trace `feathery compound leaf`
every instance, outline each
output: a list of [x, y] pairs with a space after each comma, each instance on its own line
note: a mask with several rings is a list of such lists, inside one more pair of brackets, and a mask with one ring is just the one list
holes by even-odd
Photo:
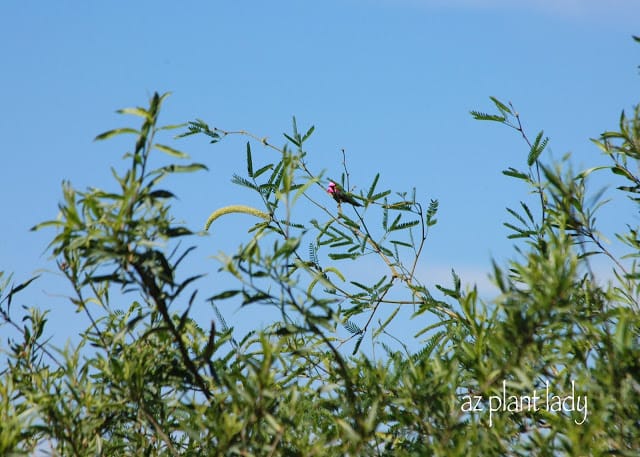
[[431, 199], [426, 214], [426, 222], [427, 226], [432, 226], [436, 224], [438, 220], [434, 218], [437, 213], [439, 205], [439, 201], [435, 199]]
[[412, 209], [413, 203], [409, 201], [403, 200], [404, 201], [400, 201], [389, 204], [385, 204], [385, 206], [389, 209], [395, 210], [398, 211], [411, 211]]
[[375, 188], [379, 179], [380, 174], [378, 173], [377, 173], [371, 185], [367, 194], [367, 200], [370, 200], [374, 194]]
[[509, 169], [501, 171], [504, 175], [527, 181], [531, 180], [530, 179], [528, 175], [515, 169], [511, 167]]
[[495, 97], [491, 96], [490, 98], [491, 100], [495, 105], [501, 113], [505, 114], [513, 115], [512, 111], [511, 110], [508, 106], [501, 102]]
[[268, 170], [273, 168], [273, 164], [267, 164], [258, 170], [254, 172], [252, 177], [255, 178], [257, 178], [261, 175]]
[[231, 180], [232, 183], [238, 185], [249, 188], [255, 190], [257, 190], [257, 186], [253, 183], [245, 178], [240, 176], [236, 174], [234, 174]]
[[284, 161], [280, 161], [276, 166], [273, 171], [268, 181], [268, 184], [272, 185], [276, 190], [279, 186], [282, 180], [282, 175], [283, 171]]
[[305, 141], [311, 136], [315, 129], [316, 128], [312, 125], [305, 134], [302, 139], [303, 143]]
[[519, 202], [526, 213], [531, 223], [534, 223], [535, 221], [531, 212], [529, 208], [524, 202]]
[[318, 258], [317, 255], [317, 246], [313, 243], [309, 243], [309, 261], [315, 265], [316, 266], [320, 265], [319, 264]]
[[391, 243], [395, 245], [411, 248], [413, 247], [413, 245], [407, 242], [402, 241], [398, 240], [390, 240], [390, 244]]
[[203, 120], [197, 119], [195, 121], [191, 121], [187, 123], [188, 128], [188, 132], [183, 133], [176, 136], [176, 138], [181, 138], [192, 135], [202, 133], [211, 138], [210, 143], [215, 143], [220, 140], [221, 136], [215, 129], [212, 130]]
[[411, 222], [400, 223], [401, 215], [402, 214], [398, 214], [389, 228], [389, 232], [397, 230], [402, 230], [419, 224], [419, 220], [409, 221]]
[[371, 196], [369, 199], [373, 201], [376, 201], [380, 199], [385, 197], [391, 193], [390, 189], [385, 191], [381, 192]]
[[421, 222], [418, 220], [415, 220], [399, 224], [394, 227], [390, 228], [389, 232], [390, 231], [403, 230], [417, 225]]
[[246, 146], [247, 164], [247, 168], [248, 176], [250, 177], [254, 177], [253, 174], [253, 168], [251, 152], [250, 143], [251, 142], [247, 141]]
[[357, 341], [353, 351], [352, 354], [353, 355], [355, 355], [357, 353], [362, 342], [364, 337], [364, 334], [360, 336]]
[[357, 325], [353, 322], [349, 320], [347, 320], [344, 325], [345, 328], [352, 334], [359, 334], [363, 333], [362, 329]]
[[285, 133], [283, 133], [284, 137], [293, 144], [298, 147], [300, 147], [301, 146], [299, 141], [293, 138], [292, 137]]
[[426, 342], [425, 346], [412, 356], [413, 360], [417, 362], [417, 361], [424, 360], [430, 357], [433, 351], [446, 335], [445, 331], [438, 331], [432, 336]]
[[350, 259], [354, 259], [358, 257], [358, 254], [340, 253], [329, 253], [328, 255], [330, 259], [335, 260]]
[[385, 231], [388, 231], [388, 214], [389, 212], [387, 204], [385, 199], [385, 204], [383, 205], [383, 209], [382, 226]]
[[399, 224], [401, 218], [401, 214], [398, 214], [394, 220], [393, 221], [391, 225], [388, 230], [388, 231], [392, 231], [397, 226], [395, 225]]
[[230, 329], [226, 321], [217, 306], [214, 303], [213, 307], [216, 315], [223, 331], [225, 332], [229, 330]]
[[525, 219], [521, 216], [514, 210], [510, 208], [505, 209], [514, 217], [519, 220], [519, 221], [525, 225], [527, 225], [527, 223]]
[[473, 117], [475, 120], [488, 121], [503, 122], [507, 121], [505, 116], [493, 115], [486, 113], [473, 110], [469, 112]]
[[544, 132], [540, 131], [536, 137], [534, 143], [531, 147], [527, 162], [528, 166], [532, 166], [537, 160], [540, 155], [544, 150], [548, 142], [548, 137], [542, 138]]
[[509, 235], [508, 234], [508, 238], [511, 239], [528, 238], [536, 233], [525, 228], [518, 227], [508, 222], [504, 222], [503, 225], [508, 228], [516, 232]]

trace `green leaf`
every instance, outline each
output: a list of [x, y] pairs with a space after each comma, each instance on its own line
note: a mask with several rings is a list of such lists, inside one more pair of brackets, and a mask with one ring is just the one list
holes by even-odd
[[118, 128], [116, 129], [110, 130], [99, 135], [94, 138], [94, 141], [98, 141], [105, 140], [114, 136], [125, 134], [131, 134], [140, 135], [140, 131], [132, 128]]
[[64, 226], [64, 222], [59, 220], [52, 220], [50, 221], [46, 221], [35, 225], [30, 228], [30, 231], [36, 231], [41, 229], [45, 227], [51, 227], [49, 226], [58, 227]]
[[357, 230], [359, 229], [359, 225], [354, 221], [350, 218], [343, 214], [340, 214], [339, 216], [342, 221], [347, 225]]
[[344, 276], [337, 268], [333, 267], [327, 267], [323, 269], [323, 271], [325, 274], [332, 273], [336, 275], [341, 281], [345, 281], [346, 278]]
[[350, 281], [350, 283], [357, 287], [366, 291], [367, 292], [371, 292], [372, 290], [372, 288], [361, 283], [356, 281]]
[[[445, 326], [447, 325], [456, 322], [452, 319], [447, 319], [449, 320], [439, 321], [433, 324], [431, 324], [423, 328], [417, 332], [414, 336], [416, 338], [431, 330], [440, 326]], [[422, 312], [418, 311], [413, 315], [416, 316]]]
[[601, 139], [623, 139], [625, 135], [620, 132], [612, 131], [607, 131], [603, 133], [600, 135]]
[[399, 311], [401, 307], [397, 306], [396, 308], [391, 314], [380, 326], [373, 334], [373, 338], [376, 338], [379, 334], [383, 332], [384, 330], [388, 325], [395, 317]]
[[176, 165], [174, 164], [163, 167], [157, 170], [165, 171], [169, 173], [186, 172], [192, 172], [202, 170], [208, 170], [207, 166], [203, 164], [197, 163], [186, 165]]
[[[175, 196], [172, 192], [165, 190], [159, 189], [149, 193], [149, 196], [153, 198], [175, 198]], [[101, 197], [105, 197], [109, 195], [108, 194], [106, 195], [101, 195]]]
[[587, 177], [594, 172], [600, 170], [609, 168], [609, 166], [596, 166], [588, 169], [584, 170], [577, 175], [576, 176], [575, 180], [583, 179]]
[[18, 292], [24, 289], [30, 284], [34, 281], [39, 278], [40, 275], [36, 275], [28, 280], [16, 286], [12, 287], [8, 295], [7, 296], [7, 301], [8, 305], [10, 305], [12, 300], [13, 295], [14, 295]]
[[217, 300], [221, 300], [230, 298], [242, 292], [242, 290], [229, 290], [222, 292], [211, 297], [206, 300], [208, 301]]
[[165, 232], [165, 235], [171, 238], [176, 237], [185, 236], [193, 234], [193, 232], [185, 227], [180, 226], [178, 227], [172, 227], [168, 228]]
[[632, 181], [635, 181], [633, 174], [628, 171], [627, 169], [616, 165], [616, 166], [611, 167], [611, 171], [615, 174], [623, 176]]
[[142, 108], [136, 107], [134, 108], [126, 108], [115, 111], [120, 114], [128, 114], [133, 115], [144, 118], [145, 119], [151, 122], [152, 121], [152, 117], [150, 112]]
[[183, 124], [178, 124], [166, 125], [158, 128], [159, 131], [172, 130], [173, 130], [187, 126], [187, 123], [181, 123]]
[[244, 300], [243, 298], [242, 306], [244, 306], [252, 303], [270, 299], [271, 298], [273, 298], [268, 294], [264, 292], [260, 291], [259, 291], [252, 295], [247, 293], [243, 292]]
[[290, 255], [297, 250], [301, 241], [301, 238], [288, 238], [283, 245], [278, 248], [274, 254], [274, 258], [281, 257], [286, 257]]
[[189, 156], [185, 153], [184, 153], [166, 145], [160, 144], [155, 144], [154, 143], [153, 148], [157, 149], [171, 156], [178, 158], [188, 158]]
[[309, 179], [304, 185], [300, 186], [299, 187], [292, 200], [293, 203], [295, 203], [299, 197], [303, 195], [308, 189], [310, 186], [318, 182], [318, 178], [312, 178], [314, 179]]

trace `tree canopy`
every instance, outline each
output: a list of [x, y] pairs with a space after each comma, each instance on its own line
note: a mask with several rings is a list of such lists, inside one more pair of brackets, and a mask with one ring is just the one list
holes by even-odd
[[[2, 274], [0, 311], [4, 325], [17, 333], [4, 344], [0, 378], [0, 454], [103, 455], [375, 456], [636, 455], [640, 449], [640, 272], [635, 261], [640, 252], [636, 214], [619, 214], [619, 232], [600, 234], [595, 218], [604, 201], [589, 188], [589, 175], [608, 172], [615, 179], [616, 197], [640, 203], [640, 105], [621, 115], [618, 126], [593, 140], [606, 159], [602, 166], [574, 173], [568, 157], [556, 162], [544, 161], [548, 138], [527, 133], [514, 106], [492, 97], [492, 112], [472, 111], [472, 117], [508, 126], [523, 138], [523, 162], [503, 171], [536, 198], [506, 212], [515, 254], [505, 266], [494, 262], [491, 276], [499, 292], [491, 301], [484, 298], [453, 271], [451, 282], [430, 290], [416, 273], [437, 218], [438, 200], [419, 201], [415, 189], [387, 190], [382, 173], [354, 192], [352, 173], [345, 158], [341, 177], [310, 168], [306, 143], [315, 129], [299, 129], [295, 121], [282, 146], [246, 131], [229, 132], [197, 120], [178, 126], [159, 126], [158, 118], [166, 96], [155, 93], [146, 107], [126, 108], [120, 113], [136, 117], [142, 125], [111, 130], [97, 136], [98, 141], [129, 134], [133, 139], [124, 171], [113, 171], [118, 191], [79, 190], [64, 182], [58, 217], [33, 228], [56, 230], [49, 247], [58, 268], [74, 291], [68, 302], [89, 322], [74, 344], [58, 350], [47, 341], [47, 314], [43, 307], [16, 307], [15, 302], [36, 277], [15, 283], [10, 275]], [[184, 245], [202, 234], [201, 220], [189, 227], [172, 217], [176, 191], [162, 186], [171, 174], [203, 172], [208, 168], [178, 149], [179, 138], [195, 135], [215, 144], [232, 135], [246, 138], [246, 169], [232, 177], [233, 183], [255, 192], [259, 206], [242, 203], [213, 209], [203, 229], [210, 230], [230, 213], [244, 213], [255, 219], [238, 249], [219, 254], [216, 274], [225, 276], [225, 287], [212, 291], [199, 274], [183, 275], [193, 249]], [[275, 309], [276, 320], [239, 336], [219, 309], [237, 306]], [[394, 334], [389, 326], [403, 313], [421, 327], [414, 335]], [[598, 277], [591, 265], [597, 255], [610, 261], [610, 277]], [[605, 238], [617, 238], [628, 250], [621, 258], [610, 251]], [[371, 273], [352, 280], [343, 266], [359, 265]], [[194, 305], [210, 309], [207, 323], [192, 317]], [[365, 336], [377, 349], [374, 354], [360, 347]], [[173, 163], [157, 166], [156, 154], [166, 154]], [[273, 154], [254, 156], [255, 148], [267, 148]], [[171, 132], [178, 132], [175, 142], [164, 141]], [[332, 181], [335, 201], [326, 193]]]

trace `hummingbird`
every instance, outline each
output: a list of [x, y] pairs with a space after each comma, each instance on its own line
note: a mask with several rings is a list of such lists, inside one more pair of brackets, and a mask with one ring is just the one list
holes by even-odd
[[334, 182], [330, 181], [327, 191], [334, 199], [339, 205], [343, 202], [345, 202], [357, 207], [363, 206], [357, 202], [351, 194], [347, 192]]

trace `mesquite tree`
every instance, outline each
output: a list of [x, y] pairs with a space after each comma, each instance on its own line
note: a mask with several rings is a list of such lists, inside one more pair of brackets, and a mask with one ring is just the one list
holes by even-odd
[[[620, 214], [618, 238], [628, 247], [628, 258], [617, 258], [608, 248], [594, 223], [599, 201], [589, 203], [588, 175], [614, 172], [620, 194], [639, 202], [640, 109], [621, 117], [618, 129], [604, 133], [596, 142], [610, 163], [574, 174], [568, 162], [544, 163], [547, 140], [542, 133], [530, 138], [513, 106], [492, 98], [496, 113], [472, 112], [475, 118], [512, 127], [525, 140], [522, 164], [503, 171], [533, 192], [534, 199], [508, 211], [510, 235], [517, 242], [513, 259], [505, 266], [495, 264], [491, 274], [500, 293], [491, 301], [483, 300], [453, 272], [451, 282], [430, 290], [416, 274], [438, 210], [438, 201], [420, 202], [414, 189], [395, 192], [383, 187], [384, 175], [356, 176], [344, 158], [340, 177], [309, 167], [306, 143], [314, 128], [299, 131], [295, 121], [282, 146], [245, 131], [224, 131], [198, 119], [183, 126], [158, 126], [158, 118], [165, 95], [154, 94], [148, 107], [121, 110], [142, 120], [141, 128], [118, 128], [97, 136], [102, 141], [121, 134], [135, 137], [124, 172], [113, 171], [118, 191], [78, 190], [64, 182], [59, 218], [36, 226], [56, 228], [49, 249], [73, 291], [68, 303], [87, 318], [75, 344], [58, 351], [48, 343], [47, 312], [38, 307], [15, 309], [19, 294], [34, 278], [13, 286], [10, 276], [1, 283], [0, 310], [5, 327], [15, 329], [3, 350], [0, 390], [0, 453], [7, 456], [49, 451], [52, 455], [539, 455], [635, 455], [640, 447], [640, 362], [639, 273], [635, 262], [640, 246], [632, 215]], [[234, 251], [222, 251], [211, 270], [225, 277], [224, 287], [215, 290], [197, 274], [183, 276], [193, 247], [183, 247], [182, 240], [202, 241], [199, 221], [191, 227], [175, 222], [171, 210], [175, 192], [160, 185], [173, 174], [206, 171], [205, 164], [187, 162], [188, 155], [156, 139], [174, 129], [218, 143], [229, 136], [245, 137], [246, 170], [232, 177], [233, 183], [255, 192], [259, 206], [241, 202], [212, 210], [203, 228], [213, 230], [231, 213], [244, 213], [254, 218], [243, 243]], [[273, 308], [273, 321], [242, 336], [223, 317], [225, 307]], [[589, 262], [596, 255], [611, 260], [612, 281], [598, 279]], [[396, 334], [390, 325], [404, 315], [421, 327], [414, 335]], [[155, 153], [166, 153], [177, 162], [157, 167]], [[367, 273], [351, 279], [343, 270], [359, 267]], [[364, 338], [370, 338], [375, 352], [361, 347]], [[256, 147], [271, 152], [256, 159]]]

